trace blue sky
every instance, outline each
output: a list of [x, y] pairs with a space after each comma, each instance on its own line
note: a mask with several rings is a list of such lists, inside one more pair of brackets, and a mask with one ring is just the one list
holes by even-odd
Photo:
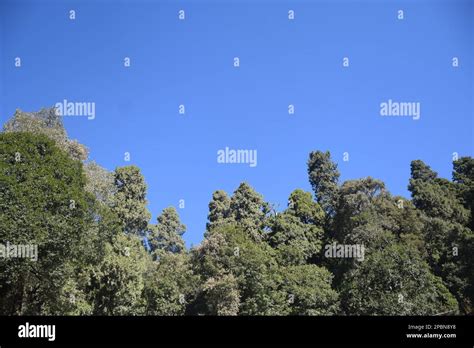
[[[110, 170], [118, 166], [134, 164], [140, 167], [147, 181], [149, 206], [154, 221], [163, 208], [185, 200], [185, 209], [177, 209], [188, 230], [184, 237], [188, 245], [198, 243], [202, 239], [212, 192], [220, 188], [232, 193], [242, 181], [247, 181], [269, 201], [283, 209], [292, 190], [299, 188], [310, 190], [306, 169], [309, 151], [329, 149], [341, 172], [342, 180], [370, 176], [383, 180], [392, 193], [409, 197], [407, 189], [411, 159], [422, 159], [442, 176], [451, 178], [453, 151], [462, 155], [473, 155], [474, 75], [474, 1], [200, 1], [22, 1], [0, 0], [0, 120], [2, 125], [16, 110], [35, 111], [66, 99], [73, 102], [95, 102], [96, 119], [65, 117], [68, 134], [90, 148], [90, 158]], [[420, 102], [422, 116], [416, 121], [409, 117], [381, 117], [379, 104], [390, 100], [404, 102]], [[217, 151], [226, 147], [237, 149], [257, 149], [258, 166], [217, 163]], [[240, 68], [233, 67], [233, 57], [240, 57]], [[459, 68], [452, 67], [452, 57], [459, 57]], [[288, 104], [295, 105], [295, 115], [288, 115]], [[180, 22], [177, 12], [185, 10], [186, 19]], [[69, 20], [69, 10], [76, 10], [76, 20]], [[124, 67], [124, 57], [131, 57], [131, 67]], [[342, 57], [349, 57], [349, 67], [342, 67]], [[179, 104], [185, 105], [186, 115], [178, 114]], [[295, 10], [295, 20], [288, 20], [289, 9]], [[131, 162], [124, 162], [124, 152], [131, 153]], [[404, 10], [404, 20], [396, 18], [399, 9]], [[15, 57], [21, 57], [21, 68], [15, 67]], [[349, 162], [343, 162], [343, 152], [349, 152]]]

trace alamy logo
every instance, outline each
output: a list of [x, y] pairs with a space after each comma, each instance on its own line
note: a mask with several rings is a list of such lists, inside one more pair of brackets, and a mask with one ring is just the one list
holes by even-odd
[[236, 150], [227, 148], [221, 149], [217, 151], [217, 163], [244, 164], [249, 164], [250, 167], [257, 167], [257, 150], [248, 150], [240, 149]]
[[14, 258], [28, 258], [34, 261], [38, 261], [38, 245], [34, 244], [10, 244], [7, 240], [6, 244], [0, 243], [0, 258], [7, 258], [5, 259]]
[[23, 338], [48, 338], [48, 341], [55, 341], [55, 325], [39, 325], [29, 324], [29, 322], [25, 322], [27, 324], [18, 326], [18, 337]]
[[65, 99], [63, 101], [55, 104], [55, 108], [57, 116], [87, 116], [88, 119], [91, 120], [95, 119], [95, 102], [70, 102]]
[[386, 102], [382, 102], [380, 105], [380, 116], [391, 116], [398, 117], [396, 116], [412, 117], [414, 121], [419, 119], [421, 115], [421, 111], [420, 102], [395, 102], [390, 99]]
[[362, 244], [338, 244], [334, 242], [325, 246], [325, 257], [330, 258], [355, 258], [359, 261], [364, 261], [365, 253], [365, 246]]

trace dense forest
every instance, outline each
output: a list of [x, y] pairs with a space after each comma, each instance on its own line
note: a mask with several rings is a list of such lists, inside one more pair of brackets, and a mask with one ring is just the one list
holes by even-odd
[[382, 181], [370, 177], [340, 182], [338, 169], [329, 152], [315, 151], [309, 153], [307, 165], [308, 176], [313, 192], [296, 189], [290, 193], [286, 209], [278, 211], [247, 183], [243, 182], [231, 195], [221, 190], [210, 193], [208, 221], [201, 244], [188, 250], [183, 240], [186, 229], [174, 207], [164, 209], [153, 224], [147, 206], [147, 186], [139, 168], [135, 166], [118, 167], [112, 173], [89, 160], [87, 147], [69, 138], [55, 109], [44, 109], [36, 113], [16, 112], [0, 132], [0, 244], [38, 245], [38, 259], [0, 257], [0, 314], [7, 315], [414, 315], [441, 315], [472, 314], [474, 301], [474, 160], [470, 157], [461, 157], [453, 161], [452, 181], [441, 177], [421, 160], [413, 160], [408, 185], [412, 200], [391, 195]]

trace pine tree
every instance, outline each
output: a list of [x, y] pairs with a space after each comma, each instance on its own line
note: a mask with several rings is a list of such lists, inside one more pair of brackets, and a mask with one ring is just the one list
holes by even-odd
[[182, 237], [187, 227], [181, 223], [177, 212], [174, 207], [169, 207], [164, 209], [160, 216], [158, 218], [158, 225], [150, 225], [148, 237], [152, 253], [157, 257], [160, 251], [175, 253], [181, 253], [186, 249]]
[[122, 222], [125, 232], [142, 236], [145, 232], [151, 215], [147, 208], [146, 193], [147, 188], [144, 178], [141, 173], [139, 168], [135, 166], [127, 166], [125, 167], [120, 167], [115, 170], [115, 175], [114, 180], [117, 192], [114, 194], [112, 206], [114, 211]]

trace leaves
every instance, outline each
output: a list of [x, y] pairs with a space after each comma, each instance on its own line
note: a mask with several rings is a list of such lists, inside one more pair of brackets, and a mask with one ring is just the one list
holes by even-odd
[[[208, 222], [202, 243], [188, 251], [182, 237], [186, 229], [174, 207], [165, 208], [158, 217], [156, 224], [150, 224], [151, 215], [147, 208], [147, 186], [139, 167], [133, 166], [119, 167], [112, 173], [93, 162], [82, 163], [88, 156], [84, 146], [68, 138], [60, 119], [51, 108], [35, 113], [16, 112], [0, 135], [0, 240], [15, 244], [33, 244], [38, 246], [38, 261], [26, 258], [0, 259], [0, 313], [10, 315], [333, 315], [430, 315], [442, 313], [472, 313], [474, 300], [474, 237], [473, 232], [474, 160], [464, 156], [453, 163], [453, 182], [442, 178], [420, 159], [412, 162], [409, 184], [412, 200], [392, 196], [381, 180], [368, 177], [339, 183], [339, 172], [329, 152], [314, 151], [308, 156], [308, 177], [316, 197], [298, 188], [290, 193], [286, 209], [277, 212], [248, 183], [242, 182], [230, 197], [222, 190], [215, 191], [209, 204]], [[329, 257], [326, 252], [329, 247], [342, 245], [342, 253]], [[353, 247], [361, 247], [363, 255], [344, 254]], [[141, 243], [144, 236], [148, 242], [148, 249]]]

